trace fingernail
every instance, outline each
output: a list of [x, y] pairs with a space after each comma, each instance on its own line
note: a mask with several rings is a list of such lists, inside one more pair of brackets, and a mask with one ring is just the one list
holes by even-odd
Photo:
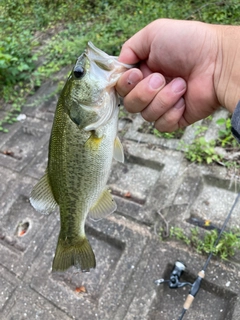
[[154, 74], [150, 77], [149, 81], [149, 85], [152, 89], [157, 90], [155, 89], [160, 89], [163, 85], [165, 81], [164, 82], [164, 78], [160, 75], [156, 74]]
[[186, 90], [186, 82], [181, 78], [177, 78], [173, 80], [171, 87], [173, 92], [178, 93], [182, 92], [185, 88]]
[[141, 79], [141, 77], [139, 73], [135, 71], [132, 71], [129, 75], [129, 76], [127, 81], [129, 85], [134, 84], [140, 81]]

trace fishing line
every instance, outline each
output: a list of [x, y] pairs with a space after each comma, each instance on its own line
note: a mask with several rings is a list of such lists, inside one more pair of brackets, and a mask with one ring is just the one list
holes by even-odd
[[[180, 316], [177, 320], [182, 320], [186, 312], [190, 307], [201, 286], [201, 283], [205, 276], [205, 272], [208, 266], [213, 255], [213, 249], [208, 256], [208, 257], [201, 271], [199, 272], [197, 277], [194, 283], [185, 282], [181, 282], [180, 279], [181, 275], [185, 269], [185, 265], [182, 262], [178, 261], [176, 262], [174, 267], [168, 280], [161, 279], [155, 280], [155, 284], [159, 285], [163, 283], [168, 283], [169, 288], [173, 289], [174, 288], [179, 288], [184, 286], [189, 285], [191, 288], [183, 306], [183, 308]], [[218, 244], [223, 233], [231, 217], [233, 211], [240, 197], [240, 192], [239, 192], [226, 218], [215, 242], [213, 248], [215, 248]]]
[[[186, 312], [190, 307], [192, 303], [200, 288], [200, 287], [202, 280], [205, 276], [205, 272], [213, 255], [213, 250], [212, 250], [209, 255], [206, 261], [202, 270], [198, 273], [198, 277], [192, 285], [192, 287], [187, 297], [183, 307], [182, 312], [178, 320], [182, 320]], [[233, 211], [238, 201], [240, 196], [240, 192], [239, 192], [228, 214], [220, 231], [218, 237], [215, 242], [214, 247], [215, 248], [219, 242], [220, 239], [225, 229], [227, 224], [229, 221]]]

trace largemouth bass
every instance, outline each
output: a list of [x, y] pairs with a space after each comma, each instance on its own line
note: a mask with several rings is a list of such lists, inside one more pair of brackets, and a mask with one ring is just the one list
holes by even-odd
[[73, 266], [84, 271], [88, 271], [96, 266], [95, 256], [85, 234], [85, 221], [88, 214], [97, 220], [116, 210], [116, 204], [106, 185], [110, 173], [112, 158], [124, 162], [123, 148], [117, 135], [118, 113], [119, 98], [114, 87], [121, 74], [132, 66], [118, 62], [117, 57], [109, 56], [89, 42], [87, 48], [78, 59], [62, 91], [57, 104], [50, 140], [48, 163], [45, 175], [40, 180], [32, 191], [30, 201], [33, 207], [38, 211], [47, 213], [53, 211], [58, 204], [60, 211], [61, 227], [52, 268], [53, 271], [63, 271]]

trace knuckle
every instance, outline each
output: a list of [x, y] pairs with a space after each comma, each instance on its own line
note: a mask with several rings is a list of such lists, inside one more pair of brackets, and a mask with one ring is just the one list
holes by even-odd
[[166, 111], [171, 107], [172, 107], [173, 104], [172, 104], [170, 99], [166, 96], [162, 94], [161, 95], [161, 91], [156, 97], [155, 99], [156, 101], [157, 106], [158, 104], [158, 108], [163, 109], [161, 110]]
[[170, 114], [166, 114], [161, 117], [155, 122], [155, 127], [162, 132], [166, 132], [170, 133], [176, 131], [178, 128], [179, 130], [179, 123], [178, 125], [179, 119], [179, 117], [174, 117], [174, 116]]
[[178, 128], [178, 124], [173, 124], [169, 125], [169, 124], [164, 122], [162, 123], [157, 123], [155, 124], [155, 128], [161, 132], [171, 133], [172, 132], [176, 131]]
[[146, 96], [144, 98], [141, 94], [141, 93], [134, 89], [125, 96], [124, 101], [125, 104], [128, 109], [133, 110], [136, 112], [142, 111], [148, 105], [150, 101], [149, 100]]
[[159, 112], [158, 108], [152, 104], [151, 104], [145, 108], [141, 113], [143, 118], [148, 121], [150, 122], [154, 121], [159, 118], [160, 115]]
[[132, 113], [136, 113], [140, 111], [139, 108], [139, 104], [134, 101], [131, 98], [130, 100], [127, 94], [124, 98], [123, 102], [124, 106], [127, 110], [128, 111]]

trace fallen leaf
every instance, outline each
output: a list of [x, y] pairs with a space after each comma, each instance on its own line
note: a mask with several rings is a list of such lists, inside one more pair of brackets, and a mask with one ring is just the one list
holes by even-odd
[[129, 191], [125, 193], [124, 196], [124, 197], [129, 198], [131, 197], [131, 193]]
[[87, 292], [85, 287], [83, 286], [79, 286], [81, 287], [76, 287], [75, 292], [76, 293], [86, 293]]

